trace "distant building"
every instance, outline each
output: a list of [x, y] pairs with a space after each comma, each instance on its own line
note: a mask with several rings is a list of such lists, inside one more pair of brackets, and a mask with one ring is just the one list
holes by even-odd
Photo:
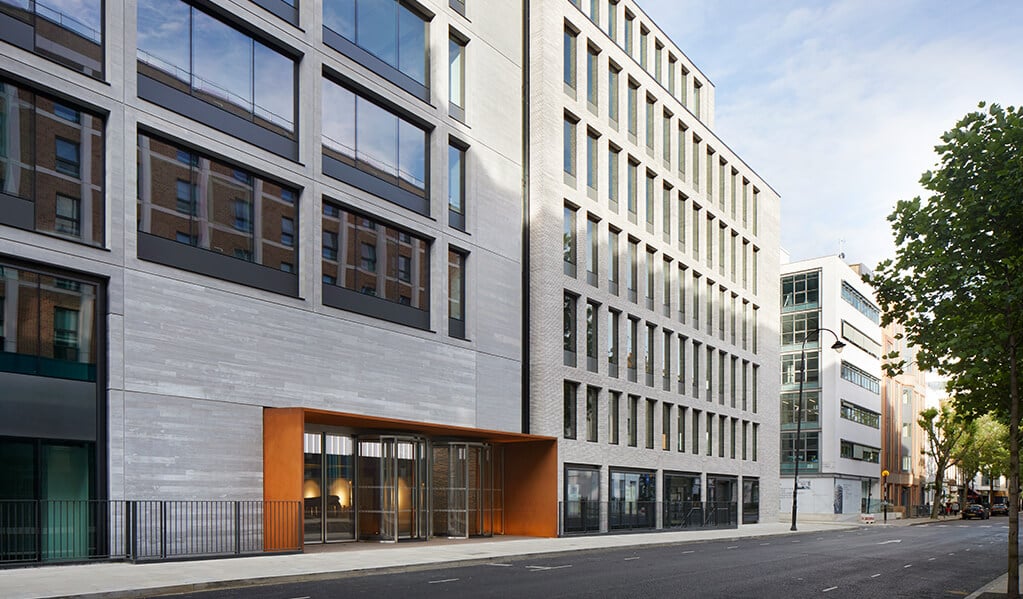
[[[791, 509], [796, 450], [800, 452], [798, 506], [801, 517], [849, 520], [879, 498], [882, 444], [881, 433], [881, 363], [882, 341], [879, 312], [870, 286], [863, 282], [859, 271], [835, 255], [781, 265], [781, 391], [780, 395], [781, 417], [781, 513]], [[801, 348], [805, 347], [806, 361], [802, 411], [798, 410]], [[830, 348], [838, 337], [845, 345], [841, 352]], [[796, 439], [797, 421], [801, 417], [801, 437]], [[831, 330], [835, 336], [825, 330], [814, 336], [818, 328]]]
[[926, 373], [918, 368], [916, 361], [916, 349], [906, 343], [904, 327], [895, 323], [883, 328], [884, 356], [896, 351], [905, 364], [903, 373], [894, 377], [883, 376], [882, 397], [882, 467], [890, 472], [884, 494], [895, 509], [910, 515], [922, 513], [916, 506], [922, 506], [931, 502], [932, 498], [928, 491], [928, 476], [926, 450], [928, 440], [924, 431], [918, 424], [920, 413], [926, 406], [927, 394]]

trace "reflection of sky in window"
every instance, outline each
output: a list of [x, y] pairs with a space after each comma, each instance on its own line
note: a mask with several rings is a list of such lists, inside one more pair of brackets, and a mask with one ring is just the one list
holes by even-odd
[[193, 53], [193, 88], [222, 97], [232, 102], [251, 109], [252, 99], [252, 51], [253, 41], [249, 37], [217, 20], [199, 11], [193, 11], [193, 28], [192, 33]]
[[425, 132], [412, 124], [399, 119], [399, 176], [403, 179], [422, 187], [425, 181], [425, 149], [426, 145]]
[[399, 61], [398, 69], [417, 81], [425, 84], [425, 26], [423, 20], [402, 5], [399, 10]]
[[386, 0], [371, 2], [359, 2], [357, 14], [358, 24], [357, 43], [364, 48], [391, 65], [397, 65], [397, 41], [396, 37], [397, 3]]
[[[46, 0], [36, 3], [36, 13], [40, 16], [56, 23], [62, 27], [96, 42], [101, 42], [102, 36], [102, 5], [101, 0]], [[7, 0], [0, 0], [4, 3], [27, 8], [29, 3], [21, 1], [11, 2]]]
[[295, 68], [292, 60], [268, 48], [259, 42], [254, 42], [255, 60], [254, 100], [258, 115], [292, 131], [294, 119], [294, 87]]
[[138, 21], [137, 44], [141, 59], [154, 66], [166, 70], [178, 78], [187, 81], [189, 66], [189, 49], [187, 41], [189, 34], [189, 7], [181, 2], [168, 2], [164, 0], [139, 0], [137, 17]]
[[324, 139], [324, 144], [331, 148], [354, 158], [355, 154], [355, 97], [354, 93], [324, 78], [322, 89], [322, 132]]
[[383, 109], [361, 98], [357, 98], [357, 106], [358, 116], [356, 125], [357, 145], [357, 150], [359, 158], [394, 175], [396, 170], [398, 144], [397, 133], [397, 117]]
[[351, 41], [355, 41], [355, 0], [323, 0], [323, 7], [322, 5], [324, 23], [326, 26], [340, 35]]

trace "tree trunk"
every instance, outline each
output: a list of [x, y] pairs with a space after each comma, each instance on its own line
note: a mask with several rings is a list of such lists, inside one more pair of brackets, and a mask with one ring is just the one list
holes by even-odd
[[936, 520], [939, 516], [943, 494], [944, 472], [947, 467], [947, 462], [943, 461], [936, 461], [936, 471], [934, 487], [934, 496], [932, 502], [930, 518]]
[[1008, 559], [1008, 573], [1007, 598], [1012, 599], [1019, 599], [1019, 502], [1020, 498], [1019, 487], [1019, 467], [1020, 463], [1019, 450], [1019, 398], [1017, 374], [1017, 351], [1015, 334], [1010, 334], [1009, 341], [1010, 376], [1010, 418], [1009, 427], [1010, 447], [1009, 504]]

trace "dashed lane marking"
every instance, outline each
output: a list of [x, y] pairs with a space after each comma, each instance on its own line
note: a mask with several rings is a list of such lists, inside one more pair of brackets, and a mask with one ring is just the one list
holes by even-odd
[[932, 557], [927, 560], [929, 561], [934, 561], [937, 559], [934, 557]]
[[443, 579], [439, 580], [429, 581], [428, 584], [436, 584], [452, 582], [460, 580], [459, 578], [450, 578], [448, 579]]
[[760, 546], [767, 546], [771, 544], [772, 543], [767, 542], [763, 542], [765, 543], [760, 543]]
[[641, 559], [637, 556], [635, 557], [630, 557], [624, 558], [624, 561], [631, 561]]
[[689, 550], [687, 551], [683, 551], [682, 554], [691, 554], [696, 552], [693, 550]]
[[822, 590], [822, 592], [829, 592], [838, 588], [837, 586], [833, 586]]
[[912, 564], [908, 564], [903, 566], [904, 569], [912, 567]]
[[729, 550], [734, 549], [736, 549], [740, 546], [729, 546], [725, 548]]
[[871, 578], [876, 578], [881, 576], [881, 574], [879, 573], [871, 575]]
[[544, 571], [568, 568], [572, 567], [572, 565], [548, 566], [536, 566], [528, 565], [525, 567], [531, 571]]
[[513, 565], [514, 564], [498, 563], [489, 563], [485, 565], [496, 567], [512, 567]]

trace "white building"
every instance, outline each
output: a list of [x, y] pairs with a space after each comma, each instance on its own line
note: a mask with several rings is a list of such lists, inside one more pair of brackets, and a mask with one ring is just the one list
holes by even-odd
[[[802, 517], [843, 519], [861, 512], [870, 500], [878, 500], [881, 445], [881, 341], [880, 314], [869, 285], [861, 281], [862, 266], [851, 267], [836, 255], [784, 264], [781, 268], [781, 511], [784, 516], [791, 513], [799, 396], [801, 348], [805, 347], [806, 361], [800, 443], [798, 511]], [[846, 345], [839, 352], [831, 347], [838, 339]], [[813, 332], [822, 329], [817, 337]]]
[[714, 88], [709, 79], [632, 0], [534, 1], [529, 4], [529, 131], [530, 291], [529, 326], [530, 433], [558, 438], [559, 497], [563, 532], [733, 524], [774, 518], [777, 483], [777, 337], [772, 333], [778, 297], [779, 199], [776, 193], [713, 132]]

